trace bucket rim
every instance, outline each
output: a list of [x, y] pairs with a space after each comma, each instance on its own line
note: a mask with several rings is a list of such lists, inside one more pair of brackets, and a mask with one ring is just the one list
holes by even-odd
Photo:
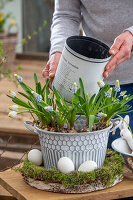
[[103, 46], [104, 47], [109, 49], [109, 47], [107, 45], [100, 41], [96, 39], [90, 37], [82, 36], [70, 36], [72, 37], [68, 37], [65, 43], [65, 49], [73, 55], [80, 59], [85, 60], [83, 61], [87, 61], [93, 63], [103, 63], [109, 61], [112, 56], [111, 55], [108, 57], [104, 59], [101, 59], [89, 58], [80, 54], [73, 50], [68, 46], [67, 42], [72, 39], [84, 39], [92, 41], [97, 43]]
[[109, 132], [113, 125], [113, 124], [111, 121], [110, 124], [107, 128], [95, 131], [91, 132], [84, 132], [70, 133], [66, 133], [58, 132], [46, 131], [48, 130], [38, 128], [36, 124], [34, 124], [34, 128], [35, 128], [37, 132], [46, 133], [50, 134], [51, 135], [62, 135], [71, 136], [69, 135], [73, 136], [77, 136], [81, 135], [81, 136], [86, 135], [90, 134], [88, 135], [98, 134], [104, 131], [105, 132]]

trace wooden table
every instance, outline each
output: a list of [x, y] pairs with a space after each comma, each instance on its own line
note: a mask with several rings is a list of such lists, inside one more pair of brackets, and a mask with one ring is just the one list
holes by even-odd
[[5, 171], [0, 173], [0, 183], [3, 188], [4, 188], [17, 199], [20, 200], [102, 200], [108, 200], [127, 197], [132, 197], [133, 195], [133, 180], [131, 179], [126, 179], [126, 178], [120, 183], [113, 187], [108, 189], [95, 192], [93, 192], [85, 194], [63, 194], [47, 192], [38, 190], [31, 187], [25, 183], [20, 173], [15, 171], [11, 169]]

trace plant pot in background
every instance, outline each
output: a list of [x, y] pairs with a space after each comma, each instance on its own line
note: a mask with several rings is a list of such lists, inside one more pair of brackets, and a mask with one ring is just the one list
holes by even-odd
[[[34, 125], [34, 130], [33, 128], [29, 126], [29, 124], [33, 126], [32, 122], [27, 121], [24, 123], [27, 128], [32, 131], [38, 134], [40, 140], [41, 150], [43, 157], [44, 167], [48, 169], [52, 166], [57, 167], [58, 160], [62, 157], [67, 157], [69, 158], [73, 161], [76, 171], [82, 163], [86, 161], [91, 160], [95, 161], [97, 163], [98, 167], [102, 167], [104, 163], [106, 153], [109, 134], [111, 132], [115, 129], [118, 128], [121, 122], [121, 119], [117, 118], [118, 119], [113, 120], [119, 122], [116, 126], [112, 128], [113, 124], [112, 121], [108, 127], [102, 130], [91, 132], [66, 133], [54, 132], [47, 131], [39, 128], [38, 129], [37, 125]], [[75, 129], [80, 127], [80, 129], [85, 127], [85, 122], [84, 118], [80, 118], [76, 121], [75, 128]]]

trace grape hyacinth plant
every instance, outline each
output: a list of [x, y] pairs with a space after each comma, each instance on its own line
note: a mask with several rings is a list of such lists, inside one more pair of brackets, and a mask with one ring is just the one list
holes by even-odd
[[[70, 106], [63, 97], [54, 86], [52, 92], [49, 87], [50, 80], [47, 80], [43, 88], [38, 80], [36, 74], [34, 74], [35, 87], [36, 89], [34, 90], [24, 82], [22, 77], [16, 74], [14, 74], [20, 86], [23, 88], [24, 92], [17, 92], [26, 99], [22, 101], [14, 91], [9, 90], [9, 95], [6, 95], [12, 99], [12, 102], [16, 104], [9, 107], [11, 111], [8, 116], [14, 118], [18, 115], [24, 113], [30, 113], [32, 117], [34, 122], [41, 128], [46, 128], [49, 130], [61, 132], [62, 131], [67, 132], [71, 132], [71, 130], [74, 130], [74, 125], [75, 121], [83, 115], [86, 117], [87, 123], [87, 129], [82, 131], [88, 130], [87, 131], [99, 130], [108, 127], [111, 120], [117, 116], [121, 117], [120, 114], [125, 113], [132, 112], [131, 107], [128, 103], [133, 99], [133, 95], [125, 95], [126, 91], [120, 91], [120, 85], [118, 80], [116, 80], [116, 84], [112, 87], [108, 84], [104, 84], [104, 82], [97, 81], [100, 89], [98, 93], [93, 95], [89, 97], [88, 93], [85, 93], [84, 87], [81, 77], [79, 80], [79, 88], [75, 82], [72, 88], [70, 89], [72, 93], [72, 102]], [[103, 125], [105, 126], [99, 126], [99, 124]]]

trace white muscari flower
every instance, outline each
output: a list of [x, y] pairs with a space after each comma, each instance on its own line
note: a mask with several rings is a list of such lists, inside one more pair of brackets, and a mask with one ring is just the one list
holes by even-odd
[[112, 88], [110, 88], [106, 93], [105, 91], [105, 96], [109, 98], [111, 97], [112, 92]]
[[17, 78], [17, 80], [20, 84], [23, 80], [24, 79], [20, 76], [16, 74], [13, 75]]
[[97, 81], [97, 83], [100, 88], [104, 87], [105, 83], [102, 81]]
[[2, 63], [5, 63], [6, 62], [6, 58], [4, 56], [2, 59]]
[[18, 107], [19, 109], [18, 105], [12, 105], [14, 106], [10, 106], [9, 109], [14, 111], [18, 112]]
[[115, 87], [115, 89], [113, 89], [117, 92], [120, 92], [120, 87]]
[[42, 96], [38, 94], [36, 98], [37, 103], [38, 102], [41, 102], [42, 100]]
[[48, 112], [54, 111], [53, 110], [52, 106], [47, 106], [43, 108]]
[[87, 92], [86, 97], [86, 99], [89, 100], [89, 94]]
[[20, 77], [16, 74], [13, 75], [17, 78]]
[[31, 91], [31, 92], [35, 98], [37, 102], [41, 102], [42, 98], [42, 96], [33, 91]]
[[128, 99], [127, 95], [125, 95], [124, 94], [123, 99]]
[[98, 117], [103, 118], [107, 117], [107, 114], [100, 112], [98, 113]]
[[31, 92], [35, 98], [36, 98], [38, 94], [36, 92], [32, 91]]
[[12, 98], [16, 97], [16, 93], [14, 91], [10, 90], [9, 89], [9, 93]]
[[53, 92], [50, 92], [48, 96], [49, 99], [52, 99], [53, 95]]
[[120, 87], [119, 80], [116, 80], [115, 87], [115, 89], [113, 89], [117, 92], [120, 92]]
[[77, 91], [77, 83], [75, 81], [72, 88], [72, 93], [76, 93]]
[[23, 78], [22, 77], [18, 77], [18, 79], [17, 79], [20, 84], [23, 80]]
[[124, 96], [125, 95], [127, 91], [122, 91], [120, 94], [120, 96]]
[[13, 111], [9, 112], [8, 116], [12, 118], [16, 118], [17, 116], [17, 112], [16, 111]]

